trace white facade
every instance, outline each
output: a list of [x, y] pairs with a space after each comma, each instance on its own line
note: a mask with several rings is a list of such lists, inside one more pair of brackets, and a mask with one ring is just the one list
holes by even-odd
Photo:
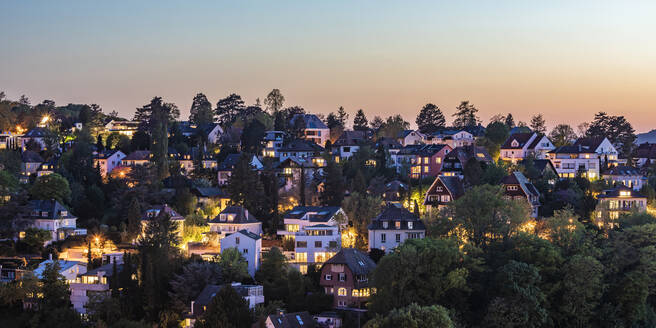
[[248, 272], [252, 277], [260, 266], [261, 246], [261, 238], [245, 231], [238, 231], [221, 239], [220, 243], [222, 253], [227, 249], [232, 248], [236, 248], [246, 260], [248, 263]]
[[[64, 279], [68, 284], [75, 282], [78, 275], [86, 273], [87, 271], [86, 263], [75, 261], [56, 260], [59, 264], [59, 273]], [[33, 271], [35, 277], [41, 279], [44, 271], [49, 263], [51, 265], [55, 262], [51, 259], [45, 261], [40, 263], [38, 267]]]
[[410, 145], [421, 144], [423, 143], [425, 138], [426, 138], [424, 134], [423, 134], [418, 131], [411, 131], [406, 135], [398, 140], [403, 146]]
[[341, 237], [337, 226], [333, 226], [321, 224], [322, 225], [304, 226], [304, 230], [294, 233], [295, 244], [294, 255], [294, 262], [306, 264], [313, 263], [322, 263], [334, 256], [341, 247]]
[[373, 230], [368, 230], [369, 250], [376, 248], [383, 250], [387, 253], [400, 245], [408, 239], [420, 239], [425, 237], [425, 230], [387, 230], [389, 229]]
[[339, 146], [338, 149], [338, 154], [341, 160], [347, 159], [354, 155], [358, 150], [359, 152], [360, 146], [358, 145], [347, 145], [343, 146]]
[[112, 172], [113, 169], [121, 164], [121, 160], [127, 156], [119, 150], [118, 150], [111, 155], [105, 158], [94, 158], [94, 165], [99, 167], [101, 175], [104, 177], [105, 176]]
[[591, 179], [599, 178], [599, 155], [595, 153], [549, 153], [550, 159], [558, 174], [562, 178], [575, 178], [579, 172], [582, 172], [584, 177]]
[[241, 230], [245, 230], [257, 235], [262, 235], [262, 222], [245, 223], [229, 222], [224, 222], [216, 223], [210, 222], [210, 231], [219, 233], [221, 238], [227, 234], [231, 234]]

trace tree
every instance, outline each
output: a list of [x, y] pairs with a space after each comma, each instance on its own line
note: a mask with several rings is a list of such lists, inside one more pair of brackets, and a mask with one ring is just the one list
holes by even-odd
[[363, 110], [359, 109], [356, 114], [354, 118], [353, 127], [354, 130], [359, 131], [366, 131], [369, 129], [368, 125], [368, 121]]
[[33, 250], [38, 250], [42, 249], [45, 243], [46, 242], [52, 239], [50, 232], [37, 228], [27, 228], [25, 231], [25, 237], [22, 241], [26, 244]]
[[338, 109], [337, 114], [337, 118], [340, 123], [340, 124], [342, 127], [346, 127], [346, 123], [348, 119], [348, 115], [345, 110], [341, 105]]
[[271, 250], [263, 255], [260, 267], [255, 274], [254, 279], [263, 285], [265, 299], [269, 302], [276, 300], [282, 301], [286, 299], [288, 293], [286, 280], [288, 269], [287, 259], [278, 247], [272, 247]]
[[80, 317], [72, 308], [70, 300], [70, 291], [67, 283], [59, 273], [60, 268], [58, 260], [52, 263], [46, 264], [46, 267], [42, 274], [41, 283], [42, 284], [41, 291], [42, 297], [38, 299], [38, 310], [34, 314], [30, 320], [31, 326], [54, 327], [82, 327]]
[[4, 203], [4, 197], [9, 196], [19, 190], [19, 180], [12, 174], [7, 170], [0, 170], [0, 205]]
[[366, 250], [368, 243], [368, 233], [367, 226], [371, 223], [371, 219], [377, 216], [380, 212], [382, 201], [380, 197], [373, 196], [366, 193], [352, 192], [349, 197], [344, 200], [343, 208], [353, 227], [353, 232], [355, 233], [354, 240], [346, 240], [350, 243], [347, 245], [342, 245], [342, 247], [353, 247], [362, 250]]
[[212, 105], [207, 98], [203, 93], [198, 93], [193, 99], [190, 111], [189, 121], [194, 123], [199, 126], [210, 123], [214, 123], [214, 113], [212, 109]]
[[465, 164], [463, 169], [463, 173], [464, 179], [467, 185], [471, 186], [480, 185], [482, 181], [483, 170], [480, 163], [477, 159], [472, 157]]
[[266, 110], [270, 113], [272, 114], [277, 112], [282, 109], [285, 99], [279, 89], [273, 89], [267, 96], [264, 101], [264, 105], [266, 106]]
[[374, 116], [374, 119], [370, 122], [370, 126], [372, 130], [376, 131], [380, 129], [384, 124], [385, 123], [381, 117], [379, 116]]
[[183, 266], [181, 274], [174, 274], [170, 282], [171, 287], [170, 296], [175, 308], [181, 312], [188, 308], [190, 302], [194, 300], [207, 285], [217, 285], [224, 282], [222, 275], [220, 266], [214, 262], [208, 262], [203, 261], [199, 262], [192, 262]]
[[471, 104], [467, 101], [462, 101], [459, 106], [456, 107], [456, 113], [453, 114], [454, 119], [453, 126], [460, 129], [468, 127], [477, 126], [480, 121], [477, 115], [478, 109]]
[[245, 109], [244, 102], [240, 96], [233, 93], [225, 98], [221, 99], [217, 102], [216, 109], [216, 114], [218, 117], [218, 122], [224, 126], [226, 126], [233, 123], [239, 115], [241, 111]]
[[471, 290], [467, 283], [467, 279], [474, 267], [473, 260], [459, 249], [455, 240], [426, 238], [423, 239], [408, 239], [393, 252], [386, 255], [381, 259], [372, 275], [373, 283], [377, 291], [370, 299], [370, 310], [378, 314], [384, 314], [396, 308], [400, 308], [415, 303], [422, 305], [440, 304], [444, 306], [456, 306], [457, 302], [464, 300]]
[[53, 174], [44, 175], [37, 178], [29, 192], [32, 199], [43, 200], [47, 200], [54, 199], [62, 203], [66, 202], [70, 199], [71, 191], [68, 181], [60, 175], [56, 173], [51, 173]]
[[240, 282], [249, 277], [248, 271], [247, 270], [248, 264], [237, 248], [229, 248], [222, 251], [219, 262], [219, 266], [221, 270], [224, 281], [228, 282]]
[[378, 137], [385, 137], [392, 138], [396, 139], [401, 132], [409, 128], [410, 124], [403, 119], [401, 115], [398, 114], [393, 116], [389, 116], [385, 121], [383, 125], [379, 127], [378, 132]]
[[530, 128], [536, 133], [541, 134], [545, 134], [546, 132], [546, 123], [544, 119], [542, 114], [537, 114], [532, 117], [530, 123]]
[[420, 132], [425, 134], [435, 132], [445, 127], [446, 123], [445, 117], [439, 108], [435, 105], [431, 103], [428, 103], [421, 109], [416, 119], [416, 123], [418, 127]]
[[104, 145], [103, 141], [102, 136], [101, 134], [98, 134], [97, 139], [96, 146], [96, 150], [99, 152], [103, 152], [104, 150]]
[[[147, 130], [150, 135], [150, 149], [158, 176], [161, 180], [169, 176], [168, 149], [168, 132], [169, 122], [175, 121], [176, 118], [179, 117], [179, 109], [173, 103], [165, 103], [161, 97], [154, 97], [149, 104], [137, 109], [135, 115], [135, 119], [142, 121], [142, 125], [140, 130]], [[133, 139], [133, 144], [136, 136], [136, 133]]]
[[574, 131], [570, 125], [566, 124], [559, 124], [554, 127], [550, 134], [550, 138], [554, 145], [557, 147], [569, 145], [571, 144], [572, 140], [576, 139], [576, 135]]
[[421, 306], [413, 303], [406, 307], [398, 309], [394, 309], [384, 317], [378, 316], [366, 323], [365, 328], [396, 328], [405, 327], [428, 328], [451, 328], [455, 326], [449, 316], [448, 310], [439, 305]]
[[562, 324], [573, 323], [571, 327], [586, 327], [593, 326], [592, 320], [596, 314], [597, 307], [600, 303], [604, 287], [604, 267], [599, 261], [590, 256], [579, 255], [575, 255], [563, 266], [562, 287], [562, 299], [559, 303], [559, 311], [563, 313]]
[[246, 152], [253, 153], [259, 153], [262, 148], [262, 141], [266, 133], [266, 128], [259, 120], [253, 120], [247, 124], [241, 136], [242, 150]]
[[325, 169], [325, 175], [326, 177], [324, 189], [320, 196], [322, 203], [327, 206], [340, 206], [343, 199], [345, 190], [341, 167], [336, 163], [332, 160], [329, 160], [327, 165]]
[[630, 154], [635, 140], [636, 138], [635, 131], [630, 123], [626, 120], [624, 116], [612, 116], [608, 115], [604, 112], [600, 112], [596, 114], [594, 119], [586, 131], [586, 135], [590, 137], [607, 137], [612, 144], [621, 149], [622, 154], [626, 155]]
[[252, 155], [244, 152], [240, 157], [231, 174], [228, 180], [228, 185], [227, 190], [233, 204], [244, 207], [257, 214], [261, 212], [263, 207], [265, 207], [266, 198], [264, 194], [264, 187], [258, 174], [255, 174], [255, 168], [251, 165]]
[[515, 127], [515, 122], [513, 117], [511, 113], [508, 113], [508, 114], [505, 119], [505, 125], [511, 128]]
[[231, 285], [224, 285], [213, 298], [202, 317], [196, 322], [194, 326], [200, 328], [250, 328], [253, 322], [248, 303], [241, 295], [239, 295]]

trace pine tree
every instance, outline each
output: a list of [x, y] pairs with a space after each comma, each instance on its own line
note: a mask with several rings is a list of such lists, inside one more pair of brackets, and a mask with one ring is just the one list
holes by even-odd
[[198, 93], [194, 98], [191, 106], [190, 111], [189, 121], [194, 123], [199, 126], [205, 124], [212, 123], [214, 120], [214, 114], [212, 109], [212, 105], [205, 95], [202, 93]]
[[417, 125], [421, 133], [431, 133], [439, 130], [444, 128], [446, 124], [446, 121], [444, 116], [440, 109], [435, 105], [431, 103], [428, 103], [421, 109], [416, 119]]
[[354, 130], [359, 131], [366, 131], [369, 129], [368, 125], [368, 121], [363, 110], [359, 109], [356, 114], [354, 118], [353, 127]]
[[346, 127], [346, 123], [348, 119], [348, 115], [345, 110], [342, 106], [340, 106], [337, 113], [337, 117], [339, 122], [342, 127]]
[[510, 128], [516, 127], [515, 126], [515, 122], [513, 117], [511, 113], [508, 113], [508, 114], [505, 119], [505, 124]]
[[533, 131], [534, 132], [540, 134], [545, 134], [547, 129], [546, 128], [546, 124], [542, 114], [538, 114], [538, 115], [533, 116], [530, 123], [530, 127]]
[[245, 108], [243, 99], [238, 95], [233, 93], [229, 95], [229, 96], [218, 101], [216, 107], [216, 114], [218, 117], [218, 121], [224, 126], [226, 126], [233, 123], [239, 115], [241, 111]]
[[343, 199], [345, 190], [341, 167], [333, 161], [329, 160], [327, 165], [325, 169], [325, 174], [326, 178], [325, 182], [324, 191], [321, 193], [320, 198], [323, 204], [327, 206], [340, 206]]
[[130, 202], [127, 211], [127, 226], [128, 234], [131, 239], [135, 239], [141, 234], [142, 230], [140, 219], [141, 217], [141, 209], [140, 204], [137, 197], [133, 197]]
[[478, 109], [471, 104], [467, 101], [462, 101], [460, 105], [456, 109], [456, 113], [453, 114], [454, 119], [453, 126], [459, 128], [463, 128], [477, 126], [480, 121], [477, 115]]

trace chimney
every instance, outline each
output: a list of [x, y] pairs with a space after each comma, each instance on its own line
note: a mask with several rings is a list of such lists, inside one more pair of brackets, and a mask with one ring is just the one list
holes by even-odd
[[50, 253], [49, 256], [49, 260], [52, 261], [53, 260], [52, 255], [52, 253]]
[[191, 303], [191, 315], [194, 315], [194, 307], [195, 301], [192, 300]]

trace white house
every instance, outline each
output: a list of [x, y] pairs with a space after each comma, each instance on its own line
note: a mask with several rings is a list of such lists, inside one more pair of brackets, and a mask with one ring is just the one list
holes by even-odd
[[219, 233], [221, 239], [222, 238], [229, 234], [239, 231], [244, 230], [261, 237], [262, 231], [262, 222], [258, 221], [246, 208], [239, 206], [228, 206], [209, 222], [210, 227], [210, 231]]
[[[90, 270], [78, 275], [74, 283], [70, 283], [70, 288], [71, 292], [70, 299], [74, 309], [81, 314], [86, 314], [87, 312], [86, 306], [89, 301], [89, 296], [94, 294], [107, 297], [109, 294], [109, 280], [114, 274], [114, 263], [109, 263], [95, 269]], [[122, 264], [116, 264], [117, 273], [122, 270]]]
[[296, 114], [290, 121], [290, 125], [294, 127], [294, 125], [298, 119], [303, 119], [305, 124], [304, 132], [303, 133], [304, 139], [311, 141], [319, 145], [323, 146], [330, 137], [330, 130], [323, 121], [313, 114]]
[[368, 226], [369, 250], [376, 248], [384, 251], [388, 253], [408, 239], [420, 239], [425, 237], [426, 231], [424, 224], [420, 219], [406, 209], [402, 207], [390, 204], [375, 218], [373, 218], [370, 225]]
[[[228, 285], [215, 285], [207, 284], [193, 302], [191, 302], [190, 311], [190, 315], [186, 317], [182, 327], [188, 328], [193, 327], [197, 319], [203, 315], [212, 300], [221, 289]], [[244, 285], [238, 282], [234, 282], [229, 285], [249, 304], [249, 309], [254, 309], [259, 304], [263, 304], [264, 302], [263, 285]]]
[[220, 240], [221, 253], [230, 248], [236, 248], [246, 260], [248, 264], [248, 273], [253, 277], [255, 273], [259, 268], [260, 264], [261, 248], [261, 238], [259, 234], [255, 234], [246, 230], [240, 230], [227, 235]]
[[51, 235], [51, 239], [46, 243], [62, 240], [71, 235], [86, 235], [86, 229], [78, 229], [76, 226], [77, 217], [71, 215], [67, 208], [55, 200], [32, 200], [28, 202], [29, 214], [25, 217], [19, 217], [13, 223], [19, 228], [21, 239], [24, 234], [24, 228], [36, 228], [48, 231]]
[[283, 218], [285, 226], [285, 230], [279, 230], [277, 234], [282, 236], [285, 242], [293, 244], [292, 250], [287, 254], [290, 262], [302, 272], [307, 272], [307, 264], [319, 264], [324, 262], [336, 254], [341, 247], [340, 225], [348, 221], [347, 217], [343, 210], [339, 207], [315, 206], [297, 206], [285, 214]]
[[420, 131], [410, 130], [404, 130], [399, 133], [397, 140], [400, 144], [404, 146], [411, 145], [415, 145], [424, 143], [425, 135], [419, 132]]
[[277, 157], [277, 152], [283, 145], [284, 140], [285, 132], [281, 131], [266, 131], [265, 136], [263, 140], [265, 144], [262, 153], [262, 157]]
[[[227, 185], [232, 172], [235, 166], [239, 161], [242, 154], [229, 154], [218, 166], [217, 179], [218, 177], [218, 184], [221, 186]], [[253, 154], [250, 163], [252, 167], [256, 170], [261, 170], [264, 166], [260, 160]]]
[[97, 153], [94, 157], [94, 166], [99, 167], [101, 175], [104, 177], [111, 173], [114, 168], [121, 165], [121, 161], [127, 156], [119, 150], [107, 150], [106, 152]]
[[131, 137], [138, 129], [140, 122], [138, 121], [124, 121], [112, 120], [104, 126], [105, 133], [112, 133], [114, 132]]
[[[59, 274], [64, 277], [64, 279], [68, 284], [75, 282], [78, 275], [83, 274], [87, 272], [87, 268], [86, 263], [75, 261], [57, 260], [59, 267]], [[36, 278], [43, 279], [43, 273], [45, 270], [47, 265], [53, 265], [52, 255], [50, 255], [50, 259], [42, 262], [39, 265], [33, 272]]]
[[584, 149], [591, 151], [599, 155], [599, 159], [602, 163], [606, 163], [608, 165], [613, 166], [617, 165], [618, 157], [619, 153], [613, 144], [605, 137], [587, 137], [583, 138], [579, 138], [575, 143], [574, 146], [580, 146]]
[[607, 180], [611, 184], [623, 185], [627, 187], [631, 188], [636, 191], [639, 191], [647, 181], [647, 177], [641, 174], [639, 170], [633, 167], [627, 166], [617, 166], [610, 169], [603, 174], [603, 179]]
[[430, 134], [426, 134], [424, 138], [424, 143], [429, 144], [445, 144], [453, 148], [472, 145], [475, 143], [475, 139], [473, 135], [467, 131], [461, 130], [442, 130]]
[[547, 136], [535, 133], [514, 133], [505, 141], [500, 150], [500, 158], [505, 161], [516, 163], [530, 156], [533, 156], [538, 159], [546, 159], [548, 156], [548, 152], [556, 148]]
[[348, 159], [356, 153], [360, 149], [360, 145], [366, 140], [366, 131], [344, 131], [341, 136], [337, 139], [333, 145], [333, 155], [339, 156], [340, 160]]
[[574, 178], [578, 174], [589, 179], [596, 179], [600, 177], [600, 162], [599, 155], [593, 150], [580, 145], [576, 146], [561, 146], [549, 152], [549, 158], [554, 166], [558, 175], [562, 178]]

